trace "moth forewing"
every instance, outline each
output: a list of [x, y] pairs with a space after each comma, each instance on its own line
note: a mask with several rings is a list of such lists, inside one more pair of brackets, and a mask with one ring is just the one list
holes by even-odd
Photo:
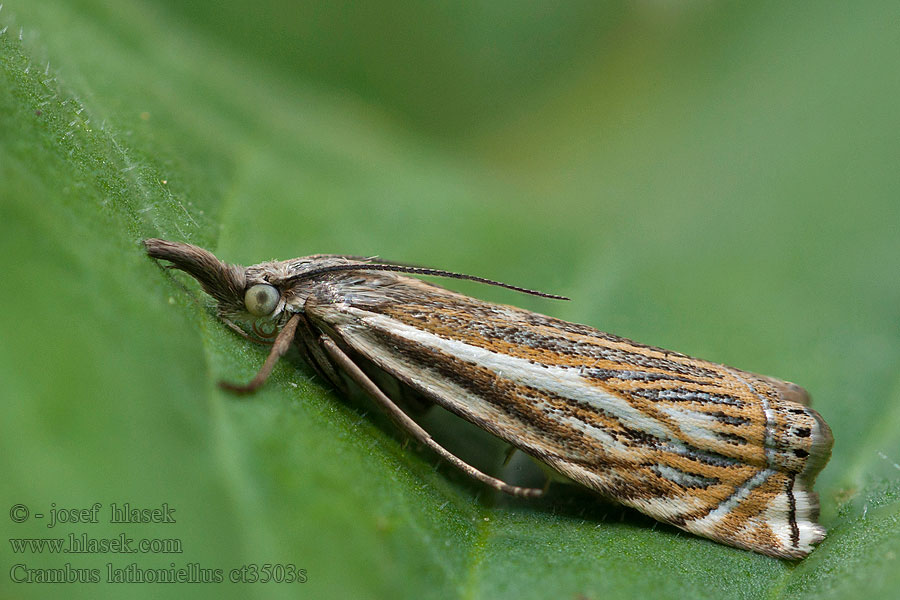
[[[241, 300], [232, 298], [256, 285], [274, 286], [282, 296], [270, 318], [279, 328], [299, 314], [295, 341], [316, 369], [334, 382], [338, 372], [346, 373], [389, 412], [397, 408], [352, 361], [364, 360], [428, 399], [517, 447], [566, 477], [662, 521], [724, 543], [780, 557], [804, 557], [826, 533], [818, 523], [818, 500], [811, 486], [830, 455], [832, 440], [828, 426], [809, 405], [807, 392], [797, 385], [638, 343], [594, 329], [513, 307], [488, 303], [400, 274], [406, 272], [473, 278], [452, 273], [324, 255], [260, 264], [246, 269], [181, 257], [205, 250], [170, 242], [147, 240], [148, 252], [194, 275], [217, 300], [223, 316], [240, 317]], [[521, 493], [436, 448], [421, 428], [394, 414], [399, 425], [468, 474], [505, 492]], [[266, 379], [262, 371], [252, 385]], [[267, 364], [278, 358], [274, 349]]]
[[810, 486], [831, 448], [830, 431], [815, 411], [782, 397], [796, 386], [620, 338], [512, 307], [494, 305], [444, 291], [430, 290], [430, 296], [414, 299], [419, 282], [393, 282], [378, 302], [368, 293], [366, 302], [317, 303], [309, 307], [309, 317], [364, 357], [447, 409], [485, 429], [549, 465], [571, 479], [666, 522], [716, 540], [778, 556], [803, 557], [825, 534], [816, 522], [818, 505]]

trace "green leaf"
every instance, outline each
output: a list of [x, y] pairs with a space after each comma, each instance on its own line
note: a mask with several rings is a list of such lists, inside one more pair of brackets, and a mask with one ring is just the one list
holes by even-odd
[[[900, 584], [900, 208], [897, 3], [798, 7], [771, 2], [731, 7], [689, 3], [611, 8], [590, 3], [450, 3], [309, 4], [273, 0], [190, 3], [173, 0], [12, 0], [0, 12], [0, 232], [5, 281], [0, 362], [4, 412], [0, 421], [0, 489], [5, 506], [2, 597], [469, 598], [891, 598]], [[191, 241], [241, 264], [326, 252], [374, 255], [488, 276], [573, 297], [567, 305], [460, 282], [464, 292], [581, 322], [639, 340], [799, 382], [811, 391], [836, 440], [832, 460], [817, 482], [828, 537], [809, 558], [793, 564], [687, 535], [577, 489], [557, 485], [542, 502], [495, 497], [412, 445], [362, 398], [338, 398], [300, 362], [282, 362], [262, 392], [244, 400], [222, 393], [217, 379], [248, 380], [266, 355], [219, 325], [195, 283], [146, 259], [138, 240], [149, 236]], [[516, 461], [503, 470], [504, 447], [488, 436], [436, 411], [423, 420], [445, 444], [490, 472], [525, 478], [531, 465]], [[54, 554], [5, 540], [68, 536], [176, 540], [182, 552]], [[106, 583], [111, 568], [122, 577], [187, 569], [192, 578], [222, 570], [223, 583], [114, 585]], [[229, 583], [265, 563], [305, 568], [307, 583]], [[109, 523], [111, 504], [174, 509], [175, 523]], [[100, 583], [18, 583], [55, 574], [76, 579], [95, 568]], [[68, 522], [91, 514], [56, 510], [88, 508], [101, 503], [97, 523]]]

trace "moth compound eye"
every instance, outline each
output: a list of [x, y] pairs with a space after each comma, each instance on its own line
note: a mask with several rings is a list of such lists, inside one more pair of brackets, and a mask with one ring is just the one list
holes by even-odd
[[247, 289], [244, 301], [248, 312], [255, 316], [266, 316], [274, 311], [279, 301], [280, 295], [276, 288], [267, 284], [256, 284]]

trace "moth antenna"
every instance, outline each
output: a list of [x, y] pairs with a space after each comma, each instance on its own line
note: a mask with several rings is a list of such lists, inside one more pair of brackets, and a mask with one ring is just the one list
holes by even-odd
[[290, 277], [287, 281], [292, 281], [305, 279], [325, 273], [345, 271], [358, 271], [362, 270], [375, 271], [387, 271], [467, 280], [507, 289], [539, 297], [562, 300], [571, 300], [565, 296], [538, 291], [477, 276], [437, 269], [422, 267], [416, 267], [396, 264], [372, 263], [370, 264], [358, 264], [336, 265], [318, 268], [311, 271]]

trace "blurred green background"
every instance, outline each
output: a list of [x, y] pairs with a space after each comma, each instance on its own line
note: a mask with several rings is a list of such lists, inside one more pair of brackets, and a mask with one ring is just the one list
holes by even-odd
[[[146, 0], [5, 0], [0, 17], [0, 242], [3, 261], [0, 448], [2, 515], [19, 502], [35, 512], [103, 504], [102, 523], [46, 526], [46, 521], [3, 518], [1, 597], [432, 598], [889, 598], [900, 585], [900, 117], [900, 7], [899, 3], [530, 2], [337, 3]], [[804, 562], [784, 562], [695, 538], [562, 485], [540, 503], [495, 497], [412, 445], [363, 401], [338, 398], [302, 365], [282, 363], [261, 394], [240, 400], [215, 388], [218, 378], [249, 379], [266, 355], [217, 324], [196, 285], [143, 257], [138, 240], [151, 236], [190, 241], [242, 264], [323, 252], [369, 254], [488, 276], [574, 297], [564, 304], [461, 283], [456, 289], [592, 325], [628, 337], [802, 383], [835, 432], [834, 456], [817, 483], [828, 539]], [[228, 570], [250, 564], [293, 563], [308, 573], [304, 584], [23, 584], [10, 581], [10, 566], [61, 567], [81, 568], [186, 566]], [[178, 539], [183, 554], [59, 554], [13, 551], [9, 538], [118, 535]], [[502, 472], [503, 446], [441, 415], [428, 416], [447, 443], [491, 472]], [[110, 503], [175, 507], [177, 524], [117, 525], [104, 522]]]

